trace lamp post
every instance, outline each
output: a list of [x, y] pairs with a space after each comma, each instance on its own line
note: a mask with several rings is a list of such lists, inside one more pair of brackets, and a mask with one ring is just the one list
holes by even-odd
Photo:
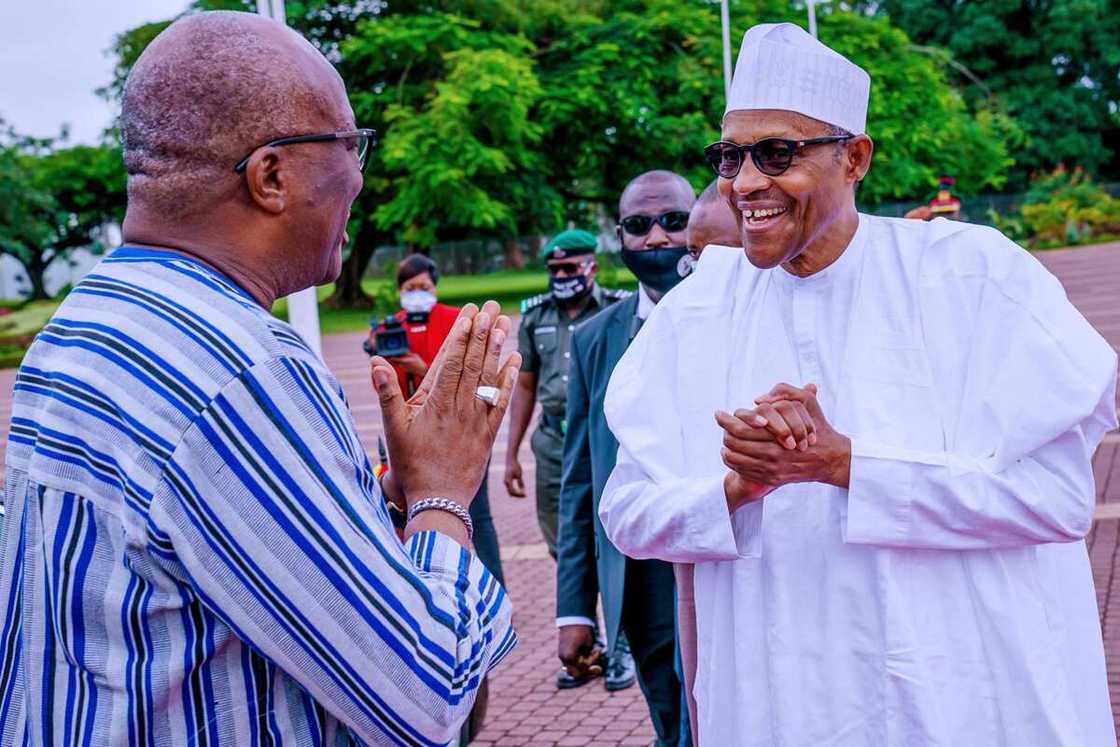
[[807, 7], [809, 31], [814, 38], [818, 38], [815, 11], [815, 0], [807, 0]]
[[[322, 358], [321, 339], [316, 291], [314, 287], [310, 287], [287, 296], [289, 323], [317, 355]], [[286, 24], [284, 4], [284, 0], [257, 0], [257, 10], [259, 14]]]

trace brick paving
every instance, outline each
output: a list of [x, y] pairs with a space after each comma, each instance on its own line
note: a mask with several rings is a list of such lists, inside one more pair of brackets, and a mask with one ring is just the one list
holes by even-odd
[[[494, 449], [489, 476], [491, 509], [502, 547], [503, 565], [509, 593], [515, 604], [515, 624], [521, 642], [492, 678], [486, 726], [473, 745], [576, 747], [580, 745], [650, 745], [655, 736], [638, 686], [618, 693], [608, 694], [599, 680], [576, 690], [559, 691], [554, 687], [559, 664], [556, 654], [555, 599], [555, 565], [542, 541], [536, 521], [533, 498], [511, 499], [503, 485], [504, 462], [507, 451], [507, 430], [504, 426]], [[324, 356], [347, 393], [360, 435], [372, 455], [381, 431], [379, 408], [368, 379], [368, 358], [360, 349], [361, 333], [333, 335], [324, 339]], [[533, 486], [533, 458], [526, 438], [521, 451], [526, 486]], [[514, 349], [517, 335], [510, 335], [509, 349]]]
[[[500, 539], [509, 591], [516, 605], [515, 620], [521, 643], [492, 679], [488, 719], [476, 745], [576, 747], [580, 745], [650, 745], [654, 736], [638, 686], [609, 695], [598, 682], [573, 691], [558, 692], [553, 684], [558, 667], [554, 621], [555, 580], [554, 565], [541, 542], [531, 499], [510, 499], [501, 482], [507, 442], [503, 429], [495, 449], [490, 472], [491, 505]], [[1120, 713], [1120, 433], [1111, 433], [1094, 458], [1098, 500], [1097, 518], [1087, 539], [1105, 642], [1114, 713]], [[1093, 247], [1048, 251], [1036, 256], [1061, 279], [1074, 303], [1106, 338], [1120, 351], [1120, 243]], [[346, 390], [359, 432], [374, 457], [380, 423], [377, 403], [368, 382], [368, 362], [360, 347], [361, 333], [332, 335], [324, 338], [324, 356]], [[6, 439], [14, 371], [0, 371], [0, 442]], [[532, 485], [532, 457], [526, 442], [522, 453], [527, 485]]]

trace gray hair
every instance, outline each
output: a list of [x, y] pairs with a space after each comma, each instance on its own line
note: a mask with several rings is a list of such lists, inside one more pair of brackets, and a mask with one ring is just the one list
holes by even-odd
[[130, 73], [124, 87], [120, 120], [124, 164], [128, 177], [129, 202], [140, 201], [170, 217], [182, 217], [206, 207], [205, 196], [217, 194], [219, 187], [233, 177], [233, 166], [250, 151], [268, 140], [294, 134], [306, 123], [308, 111], [330, 112], [329, 93], [314, 85], [297, 63], [300, 51], [296, 41], [319, 53], [298, 35], [254, 14], [224, 11], [189, 14], [169, 26], [144, 51]]

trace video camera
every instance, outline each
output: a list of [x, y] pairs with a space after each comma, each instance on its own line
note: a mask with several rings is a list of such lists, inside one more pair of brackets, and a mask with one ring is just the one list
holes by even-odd
[[381, 328], [375, 332], [375, 354], [384, 357], [395, 357], [404, 355], [409, 352], [408, 335], [400, 319], [395, 316], [387, 316], [384, 321]]

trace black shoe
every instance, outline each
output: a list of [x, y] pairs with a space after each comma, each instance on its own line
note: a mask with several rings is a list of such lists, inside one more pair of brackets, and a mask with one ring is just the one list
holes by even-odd
[[605, 674], [605, 687], [607, 691], [612, 692], [623, 690], [633, 686], [636, 681], [636, 671], [634, 661], [628, 645], [624, 639], [620, 639], [608, 662]]
[[580, 688], [596, 678], [590, 675], [580, 678], [574, 677], [568, 673], [565, 669], [561, 669], [557, 676], [557, 688], [561, 690]]

